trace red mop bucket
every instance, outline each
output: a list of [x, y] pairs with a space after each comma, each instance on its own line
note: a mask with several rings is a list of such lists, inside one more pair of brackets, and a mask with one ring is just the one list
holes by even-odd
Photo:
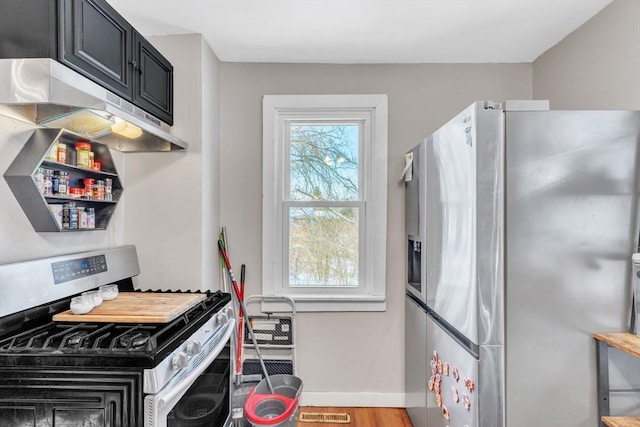
[[299, 398], [302, 388], [302, 383], [301, 379], [292, 375], [280, 374], [269, 376], [273, 389], [271, 394], [265, 378], [249, 393], [246, 400], [244, 409], [246, 418], [253, 426], [260, 427], [264, 426], [275, 427], [295, 427], [297, 423], [297, 415], [299, 407]]

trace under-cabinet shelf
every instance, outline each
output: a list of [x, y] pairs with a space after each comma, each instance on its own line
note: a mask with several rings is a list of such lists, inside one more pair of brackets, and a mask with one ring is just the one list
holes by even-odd
[[609, 427], [640, 427], [640, 417], [616, 417], [602, 416], [602, 423]]
[[[109, 148], [105, 145], [63, 129], [41, 128], [35, 130], [3, 176], [36, 232], [61, 232], [106, 230], [123, 192], [123, 188], [114, 164]], [[57, 187], [59, 192], [50, 191], [44, 184], [41, 174], [57, 177], [64, 177], [66, 184], [64, 188]], [[80, 154], [87, 156], [89, 152], [92, 156], [93, 164], [77, 166], [76, 162]], [[66, 155], [58, 160], [51, 159], [51, 150], [58, 146], [63, 147]], [[89, 147], [83, 152], [75, 150], [78, 143]]]
[[629, 333], [594, 333], [592, 337], [598, 341], [605, 343], [610, 346], [618, 349], [624, 352], [640, 358], [640, 336]]
[[[597, 389], [599, 425], [610, 427], [640, 427], [640, 417], [610, 416], [610, 393], [615, 392], [609, 388], [609, 349], [614, 348], [635, 357], [640, 358], [640, 336], [629, 333], [594, 333], [593, 336], [596, 342]], [[638, 391], [636, 390], [617, 390], [620, 391]]]

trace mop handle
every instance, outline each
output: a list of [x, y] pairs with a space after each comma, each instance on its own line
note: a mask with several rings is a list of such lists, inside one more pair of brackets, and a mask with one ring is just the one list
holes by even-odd
[[237, 283], [233, 274], [228, 256], [220, 240], [218, 242], [219, 249], [225, 261], [235, 295], [241, 309], [247, 321], [245, 322], [256, 351], [257, 356], [264, 374], [270, 393], [275, 394], [265, 365], [260, 352], [259, 347], [252, 328], [244, 302], [240, 298], [240, 293], [237, 287]]
[[[236, 371], [235, 373], [239, 381], [241, 381], [242, 369], [242, 365], [243, 345], [244, 339], [243, 335], [244, 327], [244, 314], [241, 310], [238, 316], [238, 320], [237, 341], [238, 341], [236, 355]], [[241, 267], [240, 292], [240, 300], [244, 302], [245, 275], [246, 268], [244, 263]]]

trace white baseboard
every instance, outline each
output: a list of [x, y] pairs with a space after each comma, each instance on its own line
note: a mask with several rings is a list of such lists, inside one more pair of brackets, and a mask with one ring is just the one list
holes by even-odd
[[405, 407], [405, 393], [358, 393], [314, 392], [308, 392], [303, 390], [300, 402], [300, 406], [320, 406], [343, 407], [394, 407], [401, 408]]

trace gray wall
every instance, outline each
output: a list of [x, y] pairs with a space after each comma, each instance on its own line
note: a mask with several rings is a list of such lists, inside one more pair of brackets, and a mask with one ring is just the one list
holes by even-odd
[[616, 0], [593, 18], [533, 62], [533, 94], [535, 99], [550, 99], [551, 109], [640, 109], [640, 0]]
[[304, 381], [303, 404], [326, 405], [404, 406], [404, 282], [405, 278], [404, 211], [404, 188], [400, 181], [404, 153], [455, 114], [475, 100], [531, 99], [531, 66], [527, 64], [495, 65], [360, 65], [257, 64], [221, 63], [221, 222], [228, 230], [233, 265], [247, 264], [247, 295], [260, 293], [261, 276], [262, 96], [268, 94], [341, 94], [376, 93], [389, 94], [389, 161], [387, 244], [387, 311], [380, 313], [302, 313], [298, 315], [298, 374]]
[[188, 149], [169, 153], [129, 153], [125, 155], [125, 216], [124, 239], [136, 245], [140, 261], [141, 274], [135, 284], [143, 289], [184, 290], [218, 289], [219, 269], [216, 240], [219, 227], [219, 62], [200, 34], [173, 36], [148, 37], [154, 46], [171, 61], [174, 67], [174, 120], [173, 133], [189, 143]]

